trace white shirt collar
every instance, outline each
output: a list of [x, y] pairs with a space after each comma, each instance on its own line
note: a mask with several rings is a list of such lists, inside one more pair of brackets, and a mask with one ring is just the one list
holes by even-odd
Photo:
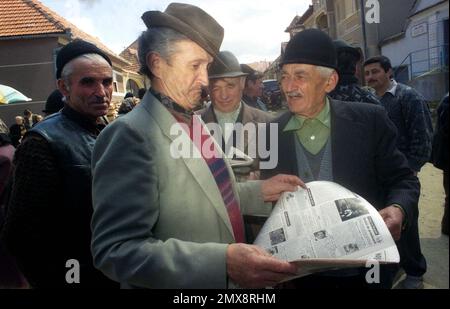
[[395, 96], [398, 85], [398, 83], [393, 79], [392, 81], [391, 79], [391, 84], [390, 89], [386, 92], [393, 94], [391, 95]]

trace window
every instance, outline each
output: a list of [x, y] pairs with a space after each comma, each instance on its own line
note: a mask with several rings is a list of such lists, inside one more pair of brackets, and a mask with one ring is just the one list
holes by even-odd
[[138, 84], [133, 80], [131, 79], [130, 78], [127, 82], [127, 92], [129, 92], [133, 93], [133, 95], [137, 97], [138, 96], [139, 88]]
[[124, 90], [123, 77], [121, 74], [115, 71], [113, 71], [113, 84], [114, 92], [119, 93], [124, 93]]

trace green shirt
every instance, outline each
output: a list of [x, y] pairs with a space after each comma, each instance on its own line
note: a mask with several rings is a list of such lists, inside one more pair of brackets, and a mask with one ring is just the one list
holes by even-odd
[[292, 116], [290, 120], [284, 129], [284, 132], [292, 131], [296, 131], [296, 134], [300, 142], [308, 152], [314, 155], [318, 154], [326, 144], [330, 136], [331, 123], [329, 98], [326, 98], [326, 104], [322, 111], [314, 118], [308, 118], [297, 115]]

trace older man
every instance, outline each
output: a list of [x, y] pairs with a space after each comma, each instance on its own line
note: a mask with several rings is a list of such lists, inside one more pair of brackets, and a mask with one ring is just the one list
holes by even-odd
[[[396, 147], [395, 128], [383, 108], [372, 104], [364, 104], [336, 101], [328, 98], [327, 94], [333, 90], [338, 82], [336, 54], [332, 40], [323, 32], [316, 29], [309, 29], [299, 33], [288, 43], [284, 57], [281, 62], [281, 87], [286, 96], [290, 111], [284, 114], [276, 121], [279, 125], [279, 163], [276, 169], [264, 172], [263, 176], [281, 172], [297, 175], [304, 181], [322, 180], [333, 181], [342, 185], [362, 196], [379, 210], [394, 238], [398, 240], [403, 230], [417, 215], [417, 206], [419, 191], [418, 181], [409, 168], [406, 160]], [[364, 269], [352, 269], [305, 277], [297, 281], [297, 287], [362, 287], [367, 286]], [[392, 273], [382, 270], [381, 287], [390, 287], [392, 283]]]
[[105, 53], [92, 44], [81, 40], [75, 40], [62, 48], [57, 57], [57, 86], [64, 96], [66, 104], [62, 111], [48, 117], [27, 133], [21, 146], [16, 153], [15, 161], [16, 165], [12, 193], [7, 213], [3, 236], [9, 250], [17, 260], [18, 264], [32, 287], [39, 288], [62, 287], [111, 287], [116, 285], [94, 268], [90, 251], [90, 242], [91, 238], [90, 223], [92, 211], [91, 180], [91, 155], [99, 130], [96, 124], [98, 118], [106, 115], [111, 101], [112, 91], [112, 72], [111, 61]]
[[223, 288], [235, 286], [259, 288], [273, 285], [295, 272], [295, 267], [289, 263], [275, 259], [259, 247], [244, 244], [245, 239], [241, 211], [268, 214], [272, 208], [262, 202], [276, 200], [281, 192], [302, 184], [295, 176], [279, 176], [266, 182], [235, 183], [231, 169], [199, 118], [192, 113], [200, 98], [202, 87], [208, 86], [207, 67], [218, 53], [223, 36], [223, 28], [210, 16], [198, 7], [186, 4], [171, 3], [164, 12], [152, 11], [144, 13], [143, 19], [148, 28], [139, 39], [139, 56], [143, 72], [151, 79], [152, 88], [147, 93], [140, 105], [105, 129], [97, 140], [93, 157], [93, 195], [94, 205], [92, 249], [96, 266], [107, 275], [128, 287], [161, 288]]
[[[241, 67], [236, 57], [231, 52], [225, 51], [221, 51], [218, 57], [221, 61], [215, 61], [208, 70], [210, 83], [209, 90], [212, 104], [206, 109], [199, 112], [204, 122], [208, 124], [214, 123], [220, 125], [222, 139], [216, 142], [222, 145], [222, 151], [227, 152], [227, 146], [232, 146], [237, 148], [254, 159], [254, 163], [249, 171], [258, 172], [259, 168], [257, 157], [258, 152], [257, 145], [257, 135], [258, 123], [268, 123], [271, 119], [270, 114], [249, 106], [242, 101], [242, 97], [247, 74], [241, 71]], [[234, 125], [239, 124], [246, 126], [253, 123], [255, 130], [244, 130], [239, 126]], [[247, 173], [240, 173], [241, 170], [235, 168], [235, 175], [245, 177]], [[245, 132], [251, 134], [246, 136]]]

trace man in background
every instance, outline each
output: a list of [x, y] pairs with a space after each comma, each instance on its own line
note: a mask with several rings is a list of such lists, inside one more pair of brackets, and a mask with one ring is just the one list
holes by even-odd
[[[376, 90], [376, 94], [380, 99], [382, 106], [387, 110], [389, 117], [395, 125], [398, 131], [397, 146], [407, 159], [410, 167], [417, 176], [424, 164], [430, 160], [432, 145], [433, 130], [431, 116], [428, 106], [423, 96], [409, 86], [396, 82], [393, 78], [393, 70], [389, 58], [382, 56], [377, 56], [367, 60], [364, 64], [366, 84]], [[401, 257], [401, 264], [407, 275], [406, 279], [402, 281], [399, 287], [410, 289], [418, 289], [423, 288], [423, 276], [427, 269], [427, 263], [421, 251], [419, 235], [418, 218], [418, 214], [410, 223], [410, 228], [402, 237], [398, 245]]]

